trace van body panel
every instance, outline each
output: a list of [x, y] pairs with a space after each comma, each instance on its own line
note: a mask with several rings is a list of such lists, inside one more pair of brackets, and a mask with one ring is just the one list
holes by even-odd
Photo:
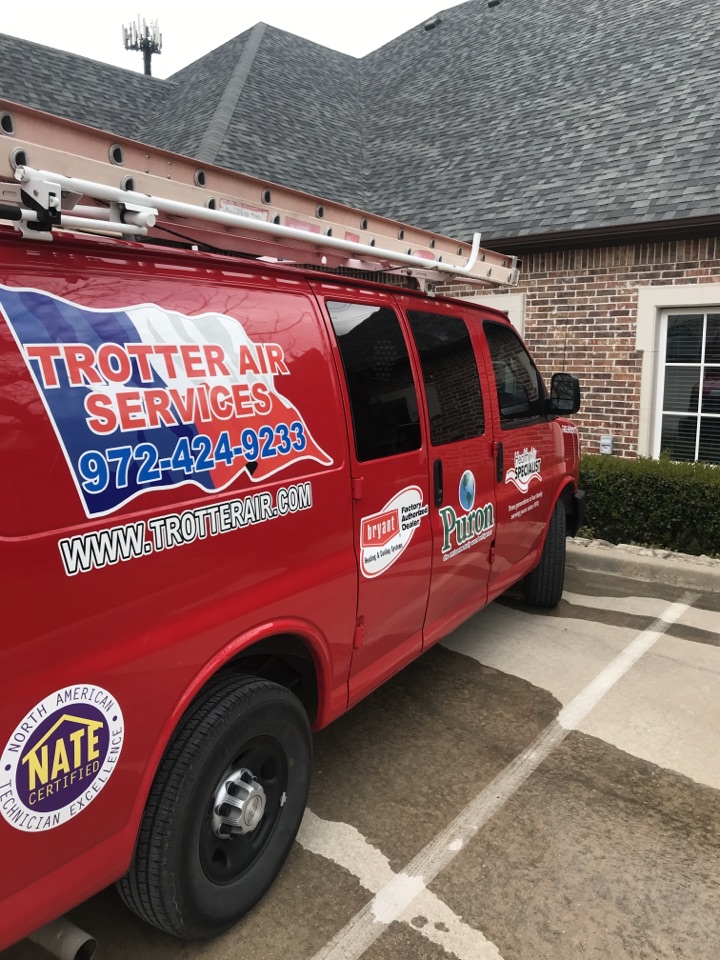
[[[0, 714], [3, 749], [20, 721], [54, 692], [107, 691], [122, 711], [122, 760], [85, 811], [82, 794], [59, 816], [45, 792], [75, 772], [67, 743], [32, 768], [24, 812], [0, 771], [0, 792], [24, 830], [0, 819], [0, 847], [16, 868], [0, 876], [0, 900], [60, 869], [106, 836], [124, 836], [104, 874], [114, 879], [126, 869], [154, 767], [191, 692], [254, 634], [306, 624], [305, 635], [315, 637], [315, 659], [322, 659], [320, 724], [345, 708], [355, 619], [357, 570], [353, 541], [347, 438], [328, 340], [306, 283], [225, 266], [212, 269], [185, 256], [153, 267], [145, 254], [88, 256], [82, 246], [56, 242], [49, 270], [35, 248], [11, 244], [0, 247], [3, 430], [0, 438], [1, 476], [0, 552], [6, 596], [4, 637], [0, 652], [4, 694]], [[224, 429], [237, 449], [246, 430], [247, 453], [270, 453], [251, 474], [242, 458], [217, 445]], [[228, 418], [232, 384], [262, 384], [254, 418], [245, 388]], [[108, 487], [115, 481], [116, 502], [96, 508], [88, 489], [99, 485], [99, 468]], [[77, 435], [94, 408], [100, 428], [92, 458], [85, 456], [90, 440]], [[202, 473], [187, 473], [211, 446], [224, 460]], [[261, 436], [269, 397], [278, 410], [271, 439]], [[150, 483], [143, 487], [136, 474], [152, 460], [150, 447], [159, 450]], [[215, 386], [220, 404], [213, 414], [207, 391]], [[265, 463], [296, 451], [279, 470]], [[149, 400], [164, 403], [153, 422]], [[131, 377], [122, 376], [129, 355], [133, 360]], [[103, 400], [101, 407], [87, 406], [93, 393]], [[61, 819], [48, 842], [47, 823]], [[164, 401], [175, 390], [178, 408]]]

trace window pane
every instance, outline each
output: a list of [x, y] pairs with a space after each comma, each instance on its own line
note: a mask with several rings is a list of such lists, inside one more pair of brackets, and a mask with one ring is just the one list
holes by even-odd
[[720, 363], [720, 315], [709, 315], [707, 319], [707, 327], [706, 344], [705, 361], [712, 363]]
[[704, 371], [701, 412], [704, 414], [720, 414], [720, 367], [706, 367]]
[[701, 362], [702, 356], [703, 315], [674, 315], [668, 317], [667, 342], [667, 363], [684, 363]]
[[698, 418], [691, 416], [682, 417], [671, 415], [663, 415], [662, 422], [661, 451], [667, 452], [673, 460], [695, 461], [696, 436], [698, 423]]
[[701, 371], [699, 367], [670, 367], [666, 369], [663, 404], [663, 411], [698, 412], [699, 396], [699, 388]]
[[421, 311], [409, 311], [408, 317], [420, 358], [429, 412], [432, 443], [437, 446], [478, 436], [484, 432], [484, 418], [480, 384], [475, 355], [467, 325], [461, 318]]
[[418, 449], [421, 443], [418, 403], [409, 356], [398, 318], [393, 310], [361, 304], [327, 302], [327, 306], [337, 338], [349, 391], [357, 457], [359, 461], [373, 460]]
[[515, 421], [540, 416], [543, 412], [544, 392], [541, 393], [539, 376], [531, 359], [514, 331], [499, 324], [487, 322], [484, 326], [492, 361], [500, 411], [501, 424], [507, 425]]
[[720, 417], [700, 417], [700, 435], [699, 460], [717, 464], [720, 464]]

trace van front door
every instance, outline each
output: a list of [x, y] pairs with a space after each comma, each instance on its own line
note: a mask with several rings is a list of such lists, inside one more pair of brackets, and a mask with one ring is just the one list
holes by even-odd
[[543, 540], [559, 488], [565, 475], [564, 450], [560, 437], [546, 411], [546, 391], [541, 377], [521, 340], [509, 325], [486, 320], [483, 324], [495, 385], [493, 400], [497, 405], [496, 417], [499, 427], [497, 434], [498, 468], [497, 483], [497, 525], [496, 550], [490, 585], [491, 599], [537, 565]]
[[341, 376], [350, 436], [350, 464], [356, 553], [358, 562], [358, 616], [349, 684], [350, 704], [355, 703], [420, 652], [429, 585], [432, 543], [428, 515], [428, 462], [426, 446], [422, 442], [421, 414], [415, 373], [404, 331], [391, 297], [380, 292], [355, 290], [318, 283], [314, 291], [324, 301], [334, 333], [336, 357]]

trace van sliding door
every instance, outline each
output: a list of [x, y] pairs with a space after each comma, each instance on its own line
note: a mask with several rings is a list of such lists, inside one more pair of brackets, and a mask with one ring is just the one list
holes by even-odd
[[314, 288], [329, 314], [345, 401], [350, 439], [354, 532], [359, 573], [357, 620], [350, 680], [350, 703], [354, 703], [420, 652], [430, 576], [431, 537], [428, 519], [428, 457], [423, 441], [416, 377], [405, 334], [391, 297], [380, 292], [351, 290], [318, 283]]

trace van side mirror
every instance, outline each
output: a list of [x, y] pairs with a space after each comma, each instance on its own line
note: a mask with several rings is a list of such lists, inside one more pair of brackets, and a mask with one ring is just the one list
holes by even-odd
[[552, 376], [549, 409], [550, 414], [565, 416], [574, 414], [580, 409], [581, 397], [579, 380], [570, 373], [557, 373]]

